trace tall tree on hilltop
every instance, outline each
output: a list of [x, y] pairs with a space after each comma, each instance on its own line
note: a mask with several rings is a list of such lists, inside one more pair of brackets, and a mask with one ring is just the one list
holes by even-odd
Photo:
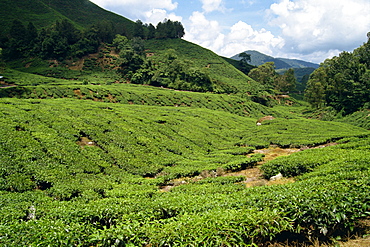
[[156, 34], [156, 30], [154, 26], [152, 26], [154, 25], [150, 23], [147, 27], [148, 32], [147, 33], [147, 39], [154, 39]]
[[136, 37], [145, 38], [144, 31], [144, 25], [142, 21], [141, 20], [137, 20], [134, 27], [134, 31], [133, 36]]

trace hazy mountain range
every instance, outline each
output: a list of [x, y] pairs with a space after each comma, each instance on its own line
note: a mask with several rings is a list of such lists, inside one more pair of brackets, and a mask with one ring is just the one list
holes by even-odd
[[[258, 66], [267, 62], [274, 62], [277, 70], [281, 69], [298, 68], [315, 68], [315, 69], [319, 67], [319, 64], [308, 62], [301, 60], [294, 59], [280, 58], [275, 58], [254, 50], [248, 50], [244, 52], [251, 55], [251, 62], [249, 62], [251, 65]], [[239, 53], [231, 58], [236, 60], [240, 60]]]

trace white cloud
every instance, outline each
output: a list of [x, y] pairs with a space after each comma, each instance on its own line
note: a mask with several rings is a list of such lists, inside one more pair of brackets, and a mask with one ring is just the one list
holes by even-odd
[[[284, 48], [286, 52], [306, 54], [308, 56], [318, 55], [322, 56], [331, 55], [336, 51], [351, 50], [362, 44], [366, 39], [366, 34], [370, 29], [370, 20], [369, 16], [370, 10], [370, 1], [366, 0], [299, 0], [293, 1], [287, 0], [283, 0], [278, 3], [272, 4], [269, 9], [270, 19], [270, 24], [279, 27], [282, 33], [282, 37], [286, 40], [286, 44]], [[357, 44], [354, 48], [354, 44]]]
[[220, 55], [230, 57], [246, 50], [257, 50], [271, 55], [276, 49], [280, 49], [284, 44], [284, 40], [280, 37], [276, 37], [270, 32], [263, 29], [259, 30], [255, 30], [247, 23], [240, 21], [232, 26], [231, 29], [223, 30], [217, 21], [212, 21], [208, 20], [203, 13], [198, 12], [194, 12], [190, 19], [191, 23], [185, 35], [185, 39], [191, 42], [198, 44], [215, 52]]
[[200, 45], [211, 50], [215, 51], [219, 50], [223, 46], [224, 40], [224, 35], [221, 33], [222, 29], [217, 21], [211, 21], [207, 20], [204, 14], [196, 11], [192, 15], [189, 19], [191, 23], [186, 30], [185, 39], [189, 41]]
[[201, 1], [203, 5], [202, 7], [203, 9], [206, 13], [215, 11], [219, 11], [223, 12], [225, 9], [224, 5], [222, 0], [201, 0]]
[[164, 20], [165, 18], [173, 20], [181, 20], [181, 17], [177, 16], [173, 13], [169, 13], [166, 11], [172, 11], [176, 9], [178, 5], [178, 3], [171, 0], [115, 0], [90, 0], [98, 5], [111, 11], [117, 13], [133, 20], [141, 19], [144, 23], [146, 22], [151, 22], [154, 24]]
[[182, 21], [182, 17], [178, 16], [173, 13], [167, 13], [167, 11], [163, 9], [152, 9], [152, 10], [145, 12], [145, 16], [144, 21], [146, 23], [152, 23], [155, 25], [160, 22], [161, 22], [165, 19], [169, 19], [173, 21], [177, 21], [181, 22]]
[[248, 50], [257, 50], [263, 53], [269, 54], [273, 54], [277, 50], [281, 49], [284, 44], [284, 40], [280, 37], [273, 35], [271, 32], [264, 29], [254, 30], [250, 24], [240, 21], [231, 27], [231, 31], [227, 35], [225, 45], [221, 51], [224, 56], [232, 56], [243, 51]]
[[114, 6], [120, 6], [133, 7], [136, 9], [148, 9], [161, 8], [169, 10], [173, 10], [177, 8], [178, 3], [177, 2], [173, 3], [172, 0], [163, 0], [157, 1], [159, 0], [89, 0], [91, 1], [98, 5], [103, 7]]

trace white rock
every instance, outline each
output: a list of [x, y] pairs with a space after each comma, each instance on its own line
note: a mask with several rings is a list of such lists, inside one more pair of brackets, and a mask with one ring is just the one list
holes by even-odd
[[270, 181], [274, 181], [279, 180], [283, 178], [283, 175], [280, 173], [276, 175], [271, 177], [270, 180]]

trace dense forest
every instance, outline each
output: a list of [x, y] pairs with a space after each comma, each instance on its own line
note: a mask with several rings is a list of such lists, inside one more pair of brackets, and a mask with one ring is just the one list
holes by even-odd
[[[82, 30], [77, 29], [69, 20], [63, 19], [48, 27], [38, 31], [31, 21], [26, 26], [20, 20], [14, 20], [10, 28], [9, 33], [5, 34], [1, 41], [0, 45], [3, 49], [3, 56], [5, 60], [15, 60], [13, 59], [37, 56], [44, 59], [54, 59], [63, 60], [70, 57], [81, 57], [91, 53], [95, 53], [102, 42], [111, 44], [117, 32], [113, 23], [108, 21], [102, 21], [91, 26], [90, 28]], [[151, 24], [147, 25], [138, 20], [134, 26], [133, 34], [126, 34], [135, 38], [150, 39], [180, 38], [184, 36], [184, 29], [181, 23], [177, 21], [165, 20], [161, 22], [155, 27]]]
[[368, 109], [370, 100], [370, 31], [368, 34], [368, 41], [352, 52], [343, 52], [337, 57], [325, 60], [318, 69], [313, 72], [309, 79], [305, 93], [305, 98], [313, 107], [317, 108], [330, 107], [342, 115], [347, 115], [352, 113], [361, 109]]
[[9, 24], [0, 37], [0, 246], [146, 246], [281, 246], [337, 245], [356, 236], [368, 244], [370, 208], [370, 123], [369, 118], [370, 40], [352, 52], [346, 52], [325, 61], [309, 76], [304, 96], [296, 93], [297, 82], [293, 68], [279, 75], [272, 61], [258, 66], [249, 65], [250, 56], [242, 52], [240, 61], [220, 57], [211, 51], [181, 39], [185, 32], [181, 22], [165, 20], [156, 26], [130, 21], [98, 8], [89, 1], [75, 0], [37, 0], [32, 4], [25, 0], [15, 1], [5, 0], [1, 7], [10, 6], [7, 13], [0, 11]]

